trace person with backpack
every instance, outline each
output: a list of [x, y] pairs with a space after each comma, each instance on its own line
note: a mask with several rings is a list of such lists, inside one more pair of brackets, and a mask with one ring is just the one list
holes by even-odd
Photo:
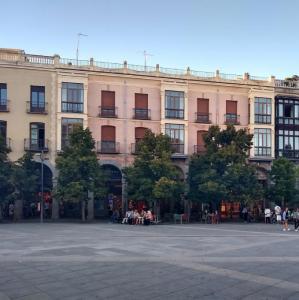
[[282, 216], [283, 226], [283, 231], [290, 231], [290, 228], [288, 227], [289, 213], [288, 207], [287, 206], [283, 212]]

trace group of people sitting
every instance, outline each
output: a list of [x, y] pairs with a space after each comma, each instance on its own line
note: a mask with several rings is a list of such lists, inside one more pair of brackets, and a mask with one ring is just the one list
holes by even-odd
[[153, 215], [151, 211], [149, 210], [142, 210], [139, 213], [137, 209], [134, 210], [131, 210], [127, 211], [122, 221], [122, 224], [138, 225], [139, 224], [146, 225], [150, 225], [150, 224], [153, 219]]

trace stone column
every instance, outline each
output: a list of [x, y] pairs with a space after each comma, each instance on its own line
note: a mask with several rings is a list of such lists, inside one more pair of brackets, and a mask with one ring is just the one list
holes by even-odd
[[59, 65], [60, 60], [60, 56], [56, 54], [53, 56], [54, 60], [54, 64], [55, 66]]
[[88, 205], [87, 203], [88, 207], [87, 206], [88, 210], [87, 220], [90, 221], [94, 219], [94, 193], [92, 192], [88, 192]]

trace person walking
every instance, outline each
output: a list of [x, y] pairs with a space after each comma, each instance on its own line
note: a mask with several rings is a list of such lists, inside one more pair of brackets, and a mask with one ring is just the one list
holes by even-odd
[[299, 208], [298, 208], [294, 211], [293, 215], [294, 221], [294, 229], [297, 233], [298, 232], [299, 222]]
[[283, 231], [290, 231], [290, 228], [288, 227], [289, 213], [288, 207], [287, 206], [283, 212], [282, 216], [283, 226]]

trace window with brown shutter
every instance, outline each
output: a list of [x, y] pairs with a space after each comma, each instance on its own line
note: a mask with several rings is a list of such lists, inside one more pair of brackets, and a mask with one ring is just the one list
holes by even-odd
[[115, 133], [115, 127], [113, 126], [102, 126], [101, 129], [101, 140], [104, 141], [115, 141], [116, 134]]
[[145, 94], [135, 93], [135, 108], [140, 109], [147, 109], [148, 107], [148, 94]]
[[135, 93], [135, 106], [133, 110], [134, 111], [134, 115], [133, 118], [136, 119], [142, 119], [147, 120], [145, 119], [150, 119], [150, 111], [148, 108], [148, 94]]
[[211, 123], [210, 119], [209, 108], [209, 99], [199, 98], [197, 100], [197, 111], [195, 114], [196, 123], [197, 122], [202, 123]]
[[208, 132], [204, 131], [197, 131], [197, 145], [200, 146], [204, 146], [205, 144], [204, 139], [204, 135]]
[[195, 145], [195, 147], [194, 152], [197, 153], [202, 153], [206, 151], [204, 137], [207, 132], [208, 131], [204, 131], [200, 130], [202, 131], [197, 131], [197, 145]]
[[101, 105], [104, 107], [114, 107], [115, 105], [115, 92], [113, 91], [101, 91]]
[[198, 98], [197, 101], [197, 112], [201, 113], [205, 113], [208, 114], [209, 112], [209, 99]]
[[117, 114], [115, 104], [115, 92], [113, 91], [101, 91], [101, 99], [100, 116], [105, 117], [117, 117]]
[[136, 127], [135, 130], [135, 139], [136, 141], [139, 140], [143, 139], [145, 135], [146, 130], [148, 129], [144, 127]]
[[227, 100], [226, 103], [226, 113], [229, 114], [237, 114], [237, 101]]

